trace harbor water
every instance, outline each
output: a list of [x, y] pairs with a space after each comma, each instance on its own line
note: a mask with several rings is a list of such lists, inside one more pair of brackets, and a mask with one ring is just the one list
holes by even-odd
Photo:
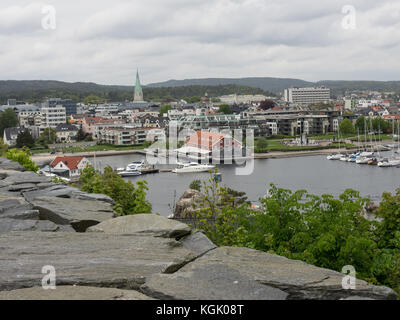
[[[395, 192], [400, 186], [400, 168], [380, 168], [376, 166], [362, 165], [339, 161], [328, 161], [325, 156], [302, 157], [278, 159], [263, 159], [255, 160], [253, 172], [249, 175], [236, 175], [236, 165], [217, 165], [218, 169], [222, 174], [222, 184], [226, 185], [235, 190], [246, 192], [249, 200], [255, 203], [266, 194], [270, 184], [274, 183], [279, 187], [294, 190], [304, 189], [313, 194], [331, 194], [337, 196], [349, 188], [360, 191], [362, 196], [368, 197], [378, 202], [381, 198], [383, 192]], [[149, 189], [147, 198], [152, 204], [154, 213], [159, 213], [164, 216], [171, 215], [174, 197], [176, 202], [194, 179], [206, 180], [210, 178], [210, 173], [193, 173], [177, 174], [170, 172], [160, 172], [160, 173], [124, 178], [133, 182], [147, 180]], [[108, 165], [115, 169], [125, 166], [133, 161], [144, 159], [144, 156], [136, 155], [115, 156], [96, 158], [96, 167], [102, 169]], [[161, 168], [169, 167], [164, 164]], [[91, 158], [92, 164], [95, 159]]]

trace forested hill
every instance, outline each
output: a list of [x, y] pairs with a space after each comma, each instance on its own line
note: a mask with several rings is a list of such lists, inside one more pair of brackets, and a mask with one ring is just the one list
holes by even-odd
[[197, 79], [175, 80], [171, 80], [164, 82], [148, 84], [148, 87], [170, 87], [179, 86], [202, 85], [222, 85], [233, 84], [258, 88], [278, 94], [283, 92], [285, 88], [296, 87], [325, 86], [332, 89], [333, 94], [343, 94], [348, 90], [364, 90], [391, 91], [400, 92], [400, 81], [331, 81], [327, 80], [315, 82], [310, 82], [298, 79], [284, 78], [258, 77], [251, 78], [217, 78]]
[[[69, 98], [78, 101], [83, 101], [84, 98], [90, 95], [95, 95], [104, 100], [112, 102], [130, 100], [133, 98], [134, 86], [128, 86], [100, 85], [93, 83], [71, 83], [56, 81], [46, 81], [37, 80], [33, 81], [0, 81], [0, 104], [6, 103], [8, 99], [12, 98], [23, 101], [32, 102], [42, 101], [45, 97], [52, 97]], [[274, 95], [267, 91], [257, 88], [245, 86], [228, 84], [229, 85], [198, 85], [178, 87], [158, 87], [160, 88], [146, 87], [143, 88], [144, 94], [146, 100], [161, 101], [168, 99], [181, 99], [193, 97], [200, 97], [207, 93], [211, 97], [230, 94], [255, 94]]]

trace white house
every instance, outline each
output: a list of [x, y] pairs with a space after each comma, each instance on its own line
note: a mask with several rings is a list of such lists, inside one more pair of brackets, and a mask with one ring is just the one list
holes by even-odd
[[82, 170], [90, 164], [89, 160], [84, 157], [74, 156], [65, 156], [61, 157], [56, 157], [50, 165], [52, 172], [57, 174], [57, 171], [60, 175], [70, 177], [79, 176]]

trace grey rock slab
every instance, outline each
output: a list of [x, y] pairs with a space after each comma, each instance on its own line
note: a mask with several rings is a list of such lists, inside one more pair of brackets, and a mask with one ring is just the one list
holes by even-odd
[[346, 290], [342, 288], [342, 281], [344, 274], [332, 270], [320, 268], [300, 261], [288, 259], [284, 257], [246, 248], [221, 247], [210, 251], [201, 257], [183, 267], [179, 272], [188, 275], [192, 274], [198, 269], [203, 266], [205, 268], [218, 264], [237, 271], [241, 274], [248, 277], [261, 284], [272, 286], [288, 293], [288, 299], [330, 299], [335, 300], [352, 296], [357, 296], [378, 299], [396, 299], [396, 294], [390, 288], [368, 284], [367, 282], [356, 279], [356, 290]]
[[0, 219], [5, 218], [17, 219], [21, 219], [38, 220], [39, 218], [39, 213], [37, 210], [33, 210], [33, 207], [28, 203], [21, 197], [15, 196], [11, 196], [0, 194]]
[[54, 267], [56, 271], [56, 285], [79, 285], [101, 287], [110, 287], [137, 290], [149, 276], [159, 273], [174, 262], [183, 260], [190, 261], [194, 259], [196, 255], [183, 247], [177, 240], [139, 235], [114, 235], [101, 233], [35, 232], [11, 232], [0, 235], [0, 291], [40, 286], [43, 276], [41, 272], [43, 266], [49, 265]]
[[7, 177], [2, 180], [0, 180], [0, 187], [4, 187], [12, 185], [31, 183], [37, 184], [39, 183], [50, 182], [51, 178], [28, 171], [25, 172], [9, 171], [2, 170], [1, 173], [6, 175]]
[[0, 233], [5, 233], [13, 231], [36, 231], [51, 232], [55, 232], [61, 229], [57, 225], [49, 221], [39, 220], [27, 220], [7, 219], [0, 219]]
[[161, 274], [152, 276], [141, 288], [142, 292], [159, 299], [178, 300], [285, 300], [288, 294], [279, 289], [264, 285], [241, 273], [222, 264], [208, 265], [202, 265], [192, 268], [190, 272], [177, 272], [171, 275]]
[[34, 189], [36, 188], [36, 184], [30, 183], [25, 183], [27, 184], [10, 185], [8, 188], [9, 191], [14, 192], [21, 191], [29, 189]]
[[35, 209], [39, 210], [39, 217], [43, 220], [48, 220], [61, 225], [66, 225], [70, 224], [76, 231], [85, 233], [86, 229], [101, 222], [112, 218], [116, 216], [111, 204], [98, 201], [83, 200], [54, 197], [40, 197], [35, 199], [31, 202]]
[[2, 157], [1, 159], [0, 157], [0, 169], [3, 170], [13, 170], [22, 172], [26, 170], [25, 167], [24, 167], [18, 163]]
[[70, 198], [82, 200], [102, 201], [107, 203], [114, 204], [114, 200], [108, 196], [103, 194], [91, 194], [83, 192], [76, 188], [58, 184], [54, 184], [43, 188], [44, 183], [37, 185], [38, 190], [28, 191], [23, 193], [26, 200], [30, 202], [39, 197], [45, 196], [49, 196], [65, 198]]
[[88, 232], [103, 232], [113, 234], [150, 234], [156, 236], [170, 238], [176, 238], [181, 237], [190, 233], [191, 229], [188, 225], [160, 216], [153, 214], [137, 214], [133, 215], [125, 216], [105, 221], [88, 229]]
[[198, 255], [202, 255], [213, 249], [217, 248], [217, 246], [205, 235], [201, 232], [194, 232], [189, 235], [185, 237], [180, 240], [184, 247], [198, 254]]
[[56, 289], [48, 289], [46, 290], [41, 287], [37, 287], [13, 290], [0, 292], [0, 300], [155, 300], [137, 291], [131, 290], [124, 290], [112, 288], [104, 288], [81, 286], [56, 286]]

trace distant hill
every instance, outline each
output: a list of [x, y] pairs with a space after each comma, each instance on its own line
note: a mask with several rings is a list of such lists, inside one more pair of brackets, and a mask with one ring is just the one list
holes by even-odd
[[224, 78], [215, 78], [197, 79], [175, 80], [171, 80], [164, 82], [148, 84], [147, 87], [175, 87], [179, 86], [202, 85], [207, 85], [212, 86], [233, 84], [235, 85], [246, 86], [255, 88], [259, 88], [263, 90], [272, 92], [277, 93], [282, 92], [286, 88], [294, 86], [311, 86], [315, 84], [313, 83], [297, 79], [273, 78], [262, 78], [254, 77], [252, 78], [240, 78], [236, 79]]
[[[84, 98], [90, 95], [95, 95], [107, 101], [113, 102], [129, 100], [133, 99], [134, 86], [99, 85], [94, 83], [70, 83], [58, 81], [48, 81], [34, 80], [32, 81], [0, 81], [0, 104], [6, 103], [8, 99], [12, 98], [23, 101], [32, 102], [43, 101], [44, 98], [49, 97], [69, 98], [78, 101], [83, 101]], [[240, 94], [255, 94], [274, 95], [273, 93], [254, 87], [231, 84], [225, 85], [196, 85], [165, 87], [143, 87], [144, 95], [146, 100], [161, 101], [171, 98], [174, 99], [181, 99], [195, 97], [200, 97], [207, 93], [211, 97], [235, 93]]]
[[325, 86], [332, 89], [334, 94], [343, 94], [347, 90], [366, 90], [389, 91], [393, 91], [400, 92], [400, 81], [326, 81], [310, 82], [298, 79], [284, 78], [258, 77], [254, 77], [252, 78], [217, 78], [195, 79], [175, 80], [171, 80], [163, 82], [149, 84], [148, 87], [170, 87], [196, 85], [222, 85], [233, 84], [258, 88], [276, 93], [276, 94], [281, 93], [287, 88], [294, 87]]

